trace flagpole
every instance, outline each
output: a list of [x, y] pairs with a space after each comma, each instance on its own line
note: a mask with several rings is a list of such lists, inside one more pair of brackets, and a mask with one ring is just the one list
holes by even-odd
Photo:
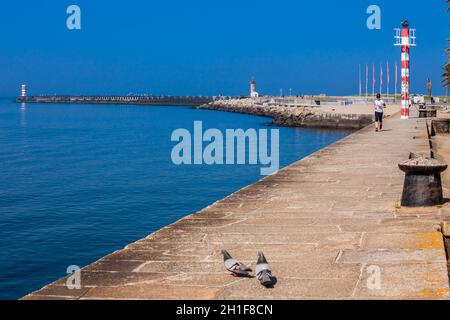
[[359, 96], [362, 96], [362, 84], [361, 69], [361, 64], [359, 64]]
[[373, 62], [372, 69], [372, 94], [374, 97], [375, 93], [376, 77], [375, 74], [375, 65]]
[[389, 98], [389, 91], [390, 81], [390, 77], [389, 62], [387, 62], [387, 98]]
[[382, 94], [383, 80], [383, 74], [382, 65], [380, 62], [380, 92], [379, 90], [380, 94]]
[[394, 102], [396, 103], [397, 90], [398, 82], [398, 65], [396, 61], [395, 63], [395, 89]]
[[365, 94], [366, 92], [366, 99], [368, 96], [368, 65], [366, 62], [366, 89]]

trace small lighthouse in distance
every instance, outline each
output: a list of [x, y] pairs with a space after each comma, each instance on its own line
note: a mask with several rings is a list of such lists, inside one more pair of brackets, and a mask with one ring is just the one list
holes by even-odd
[[250, 97], [254, 98], [259, 97], [259, 95], [257, 91], [256, 90], [256, 82], [253, 77], [252, 80], [250, 82]]
[[26, 97], [27, 93], [26, 85], [24, 83], [21, 87], [21, 97]]

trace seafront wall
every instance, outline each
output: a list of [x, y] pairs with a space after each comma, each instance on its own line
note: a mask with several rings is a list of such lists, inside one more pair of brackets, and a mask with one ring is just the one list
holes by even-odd
[[372, 115], [367, 114], [333, 113], [321, 111], [319, 107], [307, 106], [290, 106], [282, 105], [260, 104], [253, 99], [230, 99], [228, 100], [220, 100], [211, 102], [197, 107], [199, 109], [216, 110], [220, 111], [241, 113], [269, 117], [273, 119], [272, 124], [281, 126], [298, 127], [330, 128], [343, 129], [360, 129], [372, 123], [373, 121]]

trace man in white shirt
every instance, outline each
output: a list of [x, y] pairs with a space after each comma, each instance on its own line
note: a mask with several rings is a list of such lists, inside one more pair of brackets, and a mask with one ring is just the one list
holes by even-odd
[[387, 107], [386, 106], [385, 102], [381, 99], [381, 95], [379, 94], [377, 94], [377, 98], [374, 103], [375, 115], [375, 130], [376, 132], [381, 131], [382, 127], [383, 113], [383, 108]]

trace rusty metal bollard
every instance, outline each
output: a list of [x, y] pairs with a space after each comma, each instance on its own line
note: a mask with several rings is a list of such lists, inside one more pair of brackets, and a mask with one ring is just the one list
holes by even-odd
[[408, 207], [431, 206], [441, 204], [443, 203], [443, 195], [441, 177], [441, 173], [447, 169], [447, 165], [433, 158], [420, 156], [401, 162], [398, 167], [405, 173], [405, 177], [401, 203], [402, 206]]

